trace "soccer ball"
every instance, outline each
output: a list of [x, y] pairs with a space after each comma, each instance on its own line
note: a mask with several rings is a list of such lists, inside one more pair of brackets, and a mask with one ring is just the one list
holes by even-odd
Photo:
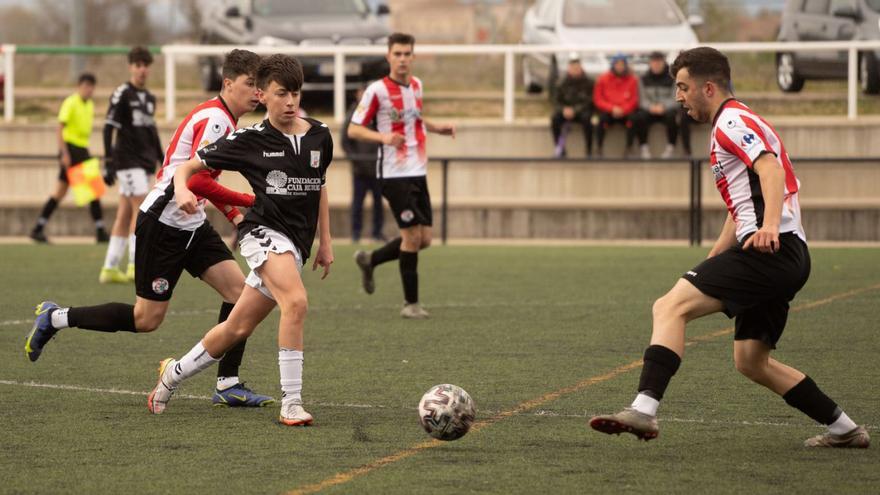
[[433, 387], [423, 395], [418, 406], [420, 423], [427, 433], [434, 438], [441, 440], [448, 441], [459, 439], [468, 432], [475, 419], [475, 404], [467, 392], [458, 386], [449, 384], [441, 384]]

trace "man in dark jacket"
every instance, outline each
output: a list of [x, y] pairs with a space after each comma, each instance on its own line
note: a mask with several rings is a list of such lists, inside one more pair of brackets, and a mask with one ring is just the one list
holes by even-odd
[[555, 111], [551, 119], [551, 123], [554, 145], [557, 149], [555, 154], [557, 158], [566, 156], [564, 137], [562, 133], [563, 125], [569, 126], [573, 123], [578, 123], [582, 125], [586, 149], [588, 157], [592, 155], [593, 131], [591, 120], [593, 109], [593, 80], [586, 75], [581, 65], [579, 54], [573, 53], [570, 58], [566, 76], [557, 87], [555, 97]]
[[641, 78], [639, 82], [639, 108], [632, 117], [633, 126], [640, 146], [640, 154], [642, 159], [651, 159], [651, 154], [647, 143], [650, 124], [662, 122], [666, 128], [667, 144], [661, 158], [669, 158], [673, 155], [678, 132], [677, 118], [680, 105], [675, 102], [675, 81], [669, 73], [669, 68], [665, 60], [665, 55], [660, 52], [652, 52], [649, 58], [649, 69]]
[[351, 214], [352, 242], [356, 243], [360, 240], [363, 222], [363, 203], [368, 191], [372, 193], [373, 209], [372, 234], [373, 239], [380, 242], [384, 242], [383, 227], [384, 213], [382, 203], [382, 189], [380, 181], [377, 177], [376, 162], [378, 144], [364, 141], [358, 141], [350, 138], [347, 131], [353, 114], [363, 95], [364, 89], [359, 87], [356, 94], [355, 100], [349, 111], [341, 133], [342, 139], [342, 146], [347, 156], [357, 158], [352, 160], [353, 192]]

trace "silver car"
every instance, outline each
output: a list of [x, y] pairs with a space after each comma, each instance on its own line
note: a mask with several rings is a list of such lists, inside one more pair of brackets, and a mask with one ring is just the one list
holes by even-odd
[[[299, 45], [305, 46], [336, 45], [385, 45], [390, 31], [388, 24], [389, 8], [381, 3], [374, 10], [363, 0], [222, 0], [208, 2], [202, 26], [202, 44], [262, 45], [266, 46]], [[352, 90], [365, 82], [387, 75], [387, 64], [382, 56], [346, 57], [346, 88]], [[306, 83], [305, 90], [333, 90], [333, 57], [301, 57]], [[220, 89], [220, 57], [205, 57], [200, 60], [203, 86], [208, 92]]]
[[[597, 45], [667, 43], [696, 44], [697, 38], [692, 26], [702, 23], [700, 16], [686, 18], [673, 0], [537, 0], [524, 16], [522, 43], [535, 45], [548, 44], [556, 45], [571, 44], [587, 46]], [[544, 88], [554, 89], [559, 78], [565, 71], [569, 53], [525, 55], [523, 71], [524, 83], [529, 92], [539, 92]], [[610, 57], [618, 51], [611, 49], [609, 53], [583, 54], [582, 64], [586, 72], [594, 77], [610, 69]], [[645, 71], [647, 64], [645, 53], [630, 60], [637, 72]]]

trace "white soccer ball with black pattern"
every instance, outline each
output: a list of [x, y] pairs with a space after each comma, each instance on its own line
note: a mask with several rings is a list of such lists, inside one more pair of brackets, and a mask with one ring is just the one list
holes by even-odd
[[441, 384], [433, 387], [423, 395], [419, 404], [419, 421], [426, 432], [432, 437], [440, 440], [449, 441], [459, 439], [467, 433], [475, 420], [475, 404], [467, 392], [460, 387], [450, 384]]

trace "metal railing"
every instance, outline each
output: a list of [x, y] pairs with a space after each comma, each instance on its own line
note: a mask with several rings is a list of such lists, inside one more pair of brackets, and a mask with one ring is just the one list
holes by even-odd
[[[166, 45], [161, 47], [165, 65], [165, 91], [166, 121], [173, 122], [176, 117], [176, 64], [179, 56], [210, 55], [221, 56], [234, 48], [246, 48], [262, 54], [283, 53], [299, 56], [317, 55], [334, 57], [334, 116], [337, 122], [344, 121], [345, 103], [345, 61], [347, 56], [382, 55], [387, 51], [384, 46], [301, 46], [295, 45], [281, 46], [189, 45]], [[417, 54], [440, 55], [504, 55], [503, 81], [503, 122], [513, 122], [515, 115], [515, 55], [568, 53], [574, 51], [584, 54], [604, 54], [621, 52], [633, 54], [643, 54], [658, 50], [673, 52], [697, 45], [665, 44], [565, 45], [417, 45]], [[859, 51], [880, 50], [880, 40], [872, 41], [719, 43], [706, 43], [726, 53], [760, 53], [841, 51], [848, 53], [847, 116], [851, 121], [857, 118]], [[4, 119], [8, 122], [14, 118], [15, 65], [16, 45], [0, 45], [0, 51], [4, 56], [5, 92]], [[29, 47], [26, 52], [48, 54], [103, 53], [100, 47]], [[106, 53], [118, 53], [121, 47], [106, 47]]]

